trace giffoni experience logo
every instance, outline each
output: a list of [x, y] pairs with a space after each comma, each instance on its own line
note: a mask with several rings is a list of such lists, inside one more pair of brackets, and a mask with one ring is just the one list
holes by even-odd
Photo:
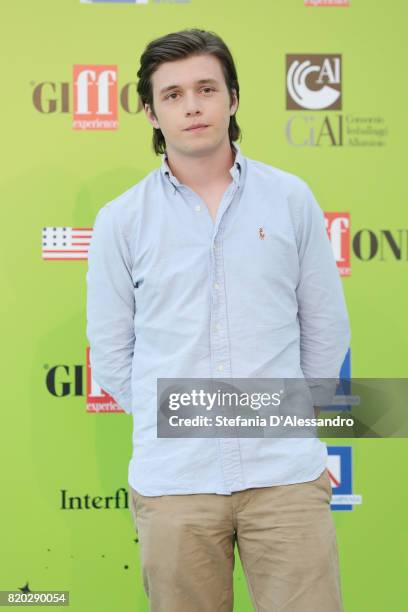
[[118, 81], [118, 66], [107, 64], [100, 65], [92, 64], [75, 64], [73, 68], [73, 77], [71, 82], [67, 81], [58, 82], [45, 80], [38, 83], [32, 81], [32, 102], [34, 107], [39, 113], [47, 115], [66, 114], [72, 114], [72, 129], [77, 130], [117, 130], [119, 126], [119, 108], [129, 114], [136, 114], [138, 105], [137, 82], [128, 82], [119, 88]]

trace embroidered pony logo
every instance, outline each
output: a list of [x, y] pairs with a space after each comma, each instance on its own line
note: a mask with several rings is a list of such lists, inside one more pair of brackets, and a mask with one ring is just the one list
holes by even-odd
[[262, 241], [265, 237], [265, 233], [263, 228], [261, 226], [258, 231], [259, 235], [259, 237]]

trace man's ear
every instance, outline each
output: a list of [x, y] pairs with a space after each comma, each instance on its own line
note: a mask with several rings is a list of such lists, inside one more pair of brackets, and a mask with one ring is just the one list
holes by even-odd
[[232, 98], [232, 103], [230, 107], [230, 114], [231, 116], [235, 114], [238, 109], [239, 102], [238, 101], [236, 93], [236, 91], [234, 88], [231, 90]]
[[151, 125], [157, 129], [161, 128], [160, 127], [158, 122], [155, 116], [150, 107], [150, 105], [146, 104], [144, 106], [144, 110], [147, 118]]

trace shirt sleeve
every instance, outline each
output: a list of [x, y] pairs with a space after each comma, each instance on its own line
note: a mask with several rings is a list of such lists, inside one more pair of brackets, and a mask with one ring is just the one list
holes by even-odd
[[298, 314], [300, 326], [300, 343], [301, 367], [312, 395], [314, 405], [321, 406], [330, 404], [334, 396], [341, 367], [350, 343], [351, 336], [349, 320], [340, 276], [326, 229], [324, 214], [306, 183], [306, 194], [300, 213], [298, 237], [299, 263], [300, 269], [299, 280], [296, 290], [298, 305]]
[[87, 287], [87, 321], [86, 334], [90, 344], [90, 360], [92, 376], [102, 389], [111, 395], [123, 410], [128, 413], [132, 413], [131, 375], [135, 342], [134, 327], [135, 302], [131, 259], [129, 249], [114, 208], [109, 204], [99, 210], [95, 220], [88, 255], [88, 269], [86, 277]]

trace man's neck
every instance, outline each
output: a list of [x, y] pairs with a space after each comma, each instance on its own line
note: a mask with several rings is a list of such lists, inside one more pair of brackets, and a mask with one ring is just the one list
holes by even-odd
[[186, 155], [170, 147], [167, 150], [167, 163], [173, 174], [181, 183], [190, 187], [202, 190], [213, 185], [221, 184], [232, 181], [229, 171], [233, 164], [235, 157], [234, 153], [228, 139], [219, 147], [206, 154], [194, 156], [190, 155]]

